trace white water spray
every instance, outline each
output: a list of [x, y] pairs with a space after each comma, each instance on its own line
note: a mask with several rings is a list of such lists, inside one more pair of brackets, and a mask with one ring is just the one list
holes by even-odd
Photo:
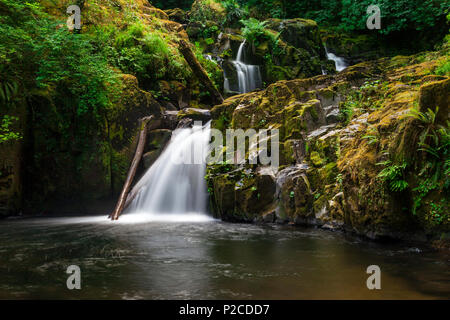
[[144, 220], [155, 221], [161, 220], [174, 221], [190, 221], [190, 216], [195, 221], [210, 220], [206, 215], [207, 209], [207, 190], [205, 178], [206, 170], [205, 160], [207, 155], [210, 132], [210, 127], [209, 123], [203, 127], [199, 126], [174, 131], [171, 141], [161, 155], [140, 180], [133, 189], [131, 194], [136, 193], [138, 194], [127, 209], [127, 213], [138, 213], [141, 217], [132, 214], [123, 216], [120, 220], [140, 220], [144, 214]]
[[348, 66], [348, 65], [345, 60], [341, 57], [335, 55], [335, 54], [328, 52], [327, 48], [325, 46], [326, 53], [328, 60], [331, 60], [335, 62], [335, 66], [337, 71], [340, 72], [347, 68]]

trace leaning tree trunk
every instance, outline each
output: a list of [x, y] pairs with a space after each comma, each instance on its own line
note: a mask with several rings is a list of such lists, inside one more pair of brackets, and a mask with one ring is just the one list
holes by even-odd
[[113, 220], [117, 220], [124, 209], [130, 202], [126, 203], [127, 197], [129, 192], [139, 163], [142, 157], [145, 145], [147, 133], [147, 126], [149, 122], [154, 116], [149, 117], [143, 118], [140, 120], [141, 124], [141, 130], [140, 130], [138, 143], [134, 157], [128, 173], [127, 178], [124, 185], [115, 209], [113, 213], [109, 216]]
[[209, 77], [207, 73], [195, 56], [188, 43], [183, 40], [178, 41], [179, 46], [179, 50], [182, 54], [194, 73], [201, 83], [205, 86], [212, 96], [215, 104], [221, 104], [224, 100], [221, 94], [217, 89]]

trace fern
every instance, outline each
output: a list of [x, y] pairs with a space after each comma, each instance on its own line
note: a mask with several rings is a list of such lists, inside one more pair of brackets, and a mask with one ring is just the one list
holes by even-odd
[[5, 103], [10, 103], [17, 94], [18, 92], [18, 85], [16, 82], [12, 81], [10, 82], [0, 82], [0, 102]]
[[368, 140], [368, 143], [369, 145], [378, 143], [379, 139], [378, 132], [376, 128], [372, 127], [371, 126], [368, 130], [368, 134], [365, 135], [361, 138]]
[[390, 160], [382, 162], [376, 164], [378, 165], [382, 165], [386, 167], [377, 175], [381, 180], [387, 182], [391, 191], [396, 192], [400, 192], [406, 190], [409, 186], [408, 182], [404, 180], [404, 172], [407, 167], [407, 163], [403, 161], [399, 164], [395, 164]]

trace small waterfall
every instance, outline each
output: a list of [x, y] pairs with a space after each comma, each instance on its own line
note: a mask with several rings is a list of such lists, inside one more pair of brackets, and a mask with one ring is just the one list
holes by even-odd
[[325, 49], [328, 60], [331, 60], [335, 62], [335, 66], [337, 71], [340, 72], [348, 67], [348, 65], [345, 60], [341, 57], [339, 57], [332, 53], [328, 52], [328, 51], [325, 45]]
[[206, 173], [206, 166], [205, 162], [210, 138], [210, 124], [203, 126], [196, 126], [190, 128], [174, 130], [171, 141], [161, 155], [135, 186], [131, 193], [139, 192], [126, 211], [130, 213], [141, 213], [152, 216], [164, 216], [170, 220], [173, 216], [200, 215], [205, 215], [207, 211], [207, 187], [204, 177]]
[[[236, 60], [231, 61], [235, 68], [237, 73], [238, 88], [239, 93], [245, 93], [253, 91], [262, 87], [262, 79], [259, 65], [249, 65], [245, 63], [245, 47], [246, 41], [243, 41], [240, 46], [237, 55]], [[231, 91], [229, 78], [225, 75], [224, 85], [225, 91]]]

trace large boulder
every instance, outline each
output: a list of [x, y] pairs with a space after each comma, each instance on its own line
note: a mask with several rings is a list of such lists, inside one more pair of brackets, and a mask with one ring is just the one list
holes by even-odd
[[320, 58], [325, 59], [325, 50], [320, 35], [319, 29], [317, 24], [315, 21], [311, 20], [296, 18], [298, 19], [286, 19], [288, 20], [272, 19], [268, 20], [267, 27], [278, 32], [281, 40], [297, 49], [304, 49], [311, 53], [311, 55], [319, 56]]
[[256, 221], [261, 217], [274, 211], [276, 188], [275, 178], [273, 174], [260, 170], [255, 171], [250, 168], [241, 168], [230, 172], [228, 166], [217, 165], [209, 167], [207, 177], [213, 211], [217, 217], [225, 221], [240, 222], [251, 222]]
[[[335, 72], [334, 68], [327, 59], [325, 49], [322, 43], [318, 26], [315, 21], [297, 18], [284, 20], [278, 19], [271, 19], [267, 20], [266, 27], [278, 34], [278, 50], [284, 53], [280, 55], [273, 55], [272, 63], [264, 66], [265, 73], [264, 77], [266, 82], [270, 83], [283, 79], [287, 80], [299, 78], [305, 78], [321, 74], [324, 72], [331, 74]], [[256, 50], [256, 55], [263, 57], [267, 54], [267, 43], [262, 43]]]

